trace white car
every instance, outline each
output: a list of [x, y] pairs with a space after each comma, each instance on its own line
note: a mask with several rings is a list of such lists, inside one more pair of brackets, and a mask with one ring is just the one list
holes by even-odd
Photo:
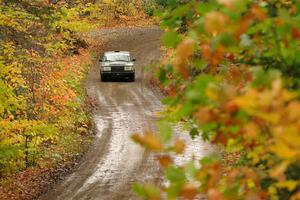
[[132, 81], [135, 81], [135, 70], [134, 63], [136, 60], [131, 58], [130, 53], [127, 51], [108, 51], [110, 52], [105, 52], [103, 57], [100, 61], [100, 71], [101, 81], [105, 81], [109, 78], [116, 77], [123, 77], [127, 78]]

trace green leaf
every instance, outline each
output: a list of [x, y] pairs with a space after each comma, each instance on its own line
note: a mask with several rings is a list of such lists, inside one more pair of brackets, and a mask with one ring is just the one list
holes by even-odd
[[253, 79], [252, 85], [253, 87], [266, 86], [270, 86], [273, 82], [275, 80], [279, 78], [280, 78], [281, 74], [280, 71], [273, 69], [270, 70], [266, 72], [266, 71], [261, 68], [257, 67], [258, 68], [252, 68], [254, 76], [254, 81]]
[[147, 196], [147, 194], [143, 186], [144, 185], [142, 185], [139, 183], [134, 183], [132, 186], [133, 191], [139, 196], [142, 197], [146, 198]]
[[161, 68], [158, 73], [158, 78], [161, 83], [163, 83], [167, 80], [166, 77], [167, 73], [165, 69], [163, 68]]
[[182, 169], [174, 167], [175, 166], [171, 166], [167, 168], [165, 172], [165, 175], [168, 180], [172, 182], [178, 182], [180, 183], [185, 181], [186, 179], [184, 172]]
[[297, 12], [300, 12], [300, 4], [299, 0], [296, 4], [297, 10]]
[[240, 129], [240, 126], [236, 126], [232, 125], [233, 126], [229, 126], [228, 129], [229, 131], [233, 133], [237, 133]]
[[180, 38], [182, 37], [178, 36], [180, 35], [172, 31], [164, 33], [163, 38], [162, 36], [162, 40], [165, 46], [174, 48], [174, 46], [175, 48], [177, 44], [181, 42], [182, 39]]
[[168, 142], [171, 139], [172, 135], [172, 129], [169, 123], [164, 121], [160, 121], [158, 124], [159, 133], [160, 137], [164, 143]]
[[198, 169], [196, 168], [194, 160], [192, 160], [187, 164], [186, 168], [186, 172], [192, 176], [193, 177], [195, 177], [197, 172], [198, 172]]
[[217, 155], [210, 155], [212, 156], [208, 157], [207, 156], [202, 158], [200, 161], [200, 164], [203, 165], [211, 164], [215, 162], [215, 161], [219, 159], [219, 156]]
[[146, 184], [144, 187], [145, 191], [148, 197], [149, 195], [150, 199], [156, 199], [160, 197], [160, 189], [154, 185], [152, 184]]
[[195, 128], [195, 127], [190, 130], [190, 135], [192, 138], [193, 139], [197, 136], [199, 136], [199, 132], [197, 128]]
[[164, 99], [163, 97], [162, 103], [165, 105], [169, 105], [173, 106], [177, 104], [179, 102], [179, 98], [177, 97], [165, 97]]
[[231, 35], [227, 33], [224, 33], [217, 37], [218, 43], [219, 41], [222, 45], [226, 46], [226, 47], [235, 45], [236, 42], [235, 41], [234, 37]]
[[200, 128], [205, 132], [209, 132], [215, 130], [218, 126], [218, 124], [214, 122], [210, 123], [208, 123], [202, 124]]
[[167, 194], [170, 199], [175, 199], [179, 194], [183, 186], [183, 183], [172, 183], [171, 185], [167, 190]]
[[216, 1], [211, 1], [209, 2], [201, 2], [197, 4], [195, 8], [196, 8], [197, 12], [204, 15], [204, 14], [213, 10], [216, 10], [219, 6], [220, 8], [219, 4], [216, 3]]

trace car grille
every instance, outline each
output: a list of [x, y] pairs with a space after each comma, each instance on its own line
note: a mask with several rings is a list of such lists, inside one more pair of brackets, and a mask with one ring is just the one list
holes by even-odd
[[124, 70], [124, 66], [111, 66], [111, 71], [114, 72], [123, 72]]

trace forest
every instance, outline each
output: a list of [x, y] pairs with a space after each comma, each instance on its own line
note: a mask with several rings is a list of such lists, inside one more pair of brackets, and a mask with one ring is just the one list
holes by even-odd
[[[164, 33], [161, 38], [163, 56], [159, 62], [150, 67], [150, 72], [153, 76], [151, 82], [163, 92], [165, 97], [162, 99], [163, 109], [159, 114], [161, 118], [157, 125], [159, 131], [148, 131], [144, 133], [131, 133], [131, 139], [156, 155], [158, 162], [162, 168], [166, 185], [142, 182], [133, 184], [132, 189], [141, 199], [157, 200], [162, 199], [195, 199], [204, 194], [208, 200], [266, 200], [300, 200], [300, 2], [296, 0], [115, 0], [96, 1], [92, 0], [0, 0], [0, 199], [33, 199], [38, 197], [59, 174], [61, 169], [67, 173], [88, 149], [95, 137], [93, 133], [95, 127], [92, 114], [97, 104], [86, 94], [85, 85], [87, 75], [91, 67], [99, 60], [99, 41], [85, 39], [84, 34], [103, 28], [138, 26], [159, 26]], [[180, 156], [189, 145], [186, 141], [176, 138], [172, 127], [179, 124], [191, 139], [199, 137], [215, 146], [217, 153], [200, 159], [191, 158], [186, 165], [179, 166], [174, 163], [174, 154]]]

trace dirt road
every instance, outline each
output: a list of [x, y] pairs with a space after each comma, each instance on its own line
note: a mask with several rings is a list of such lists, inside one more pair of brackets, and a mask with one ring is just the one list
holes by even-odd
[[[160, 93], [146, 86], [144, 82], [144, 67], [160, 58], [160, 43], [161, 31], [157, 28], [133, 28], [129, 29], [112, 29], [90, 33], [94, 37], [102, 37], [105, 41], [105, 51], [114, 50], [127, 50], [131, 52], [134, 58], [136, 58], [137, 76], [136, 82], [100, 82], [99, 73], [99, 65], [93, 66], [88, 76], [87, 85], [88, 94], [97, 101], [98, 105], [94, 112], [94, 119], [96, 126], [96, 139], [80, 165], [67, 179], [58, 184], [47, 194], [40, 199], [44, 200], [68, 200], [72, 199], [85, 200], [128, 200], [137, 198], [131, 191], [131, 184], [136, 181], [145, 182], [159, 182], [161, 179], [161, 173], [152, 155], [131, 141], [130, 135], [135, 132], [141, 133], [146, 130], [153, 129], [156, 121], [155, 113], [163, 108], [160, 102], [161, 97]], [[193, 149], [197, 151], [200, 157], [209, 152], [209, 147], [201, 141], [194, 141], [195, 144], [189, 146], [192, 150], [186, 153], [191, 154]], [[186, 159], [189, 156], [184, 156], [177, 161]]]

